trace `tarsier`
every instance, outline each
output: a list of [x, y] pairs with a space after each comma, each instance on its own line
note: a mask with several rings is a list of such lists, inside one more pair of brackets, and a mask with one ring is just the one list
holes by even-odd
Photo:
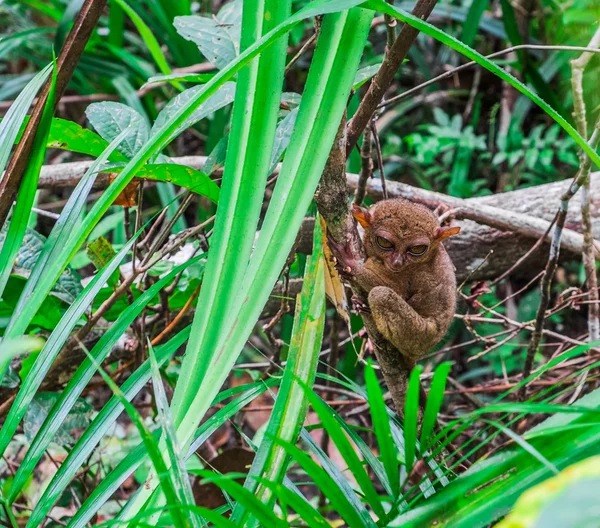
[[460, 232], [460, 228], [455, 226], [441, 226], [435, 214], [425, 207], [402, 199], [391, 199], [379, 202], [367, 209], [354, 205], [352, 213], [364, 230], [363, 241], [367, 258], [364, 263], [359, 262], [345, 246], [330, 242], [337, 260], [337, 268], [343, 277], [364, 292], [366, 299], [353, 298], [356, 310], [370, 313], [381, 335], [399, 350], [410, 368], [444, 337], [452, 321], [456, 304], [456, 283], [454, 267], [441, 241]]

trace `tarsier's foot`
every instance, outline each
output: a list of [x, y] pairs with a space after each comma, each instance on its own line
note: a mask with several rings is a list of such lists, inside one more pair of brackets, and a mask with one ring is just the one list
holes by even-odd
[[334, 256], [333, 260], [336, 270], [342, 279], [346, 281], [351, 281], [354, 275], [354, 271], [357, 265], [356, 261], [349, 244], [342, 244], [337, 242], [332, 238], [328, 238], [328, 244]]
[[370, 307], [366, 301], [361, 297], [357, 295], [353, 295], [351, 299], [352, 307], [353, 311], [357, 314], [367, 313], [371, 313]]

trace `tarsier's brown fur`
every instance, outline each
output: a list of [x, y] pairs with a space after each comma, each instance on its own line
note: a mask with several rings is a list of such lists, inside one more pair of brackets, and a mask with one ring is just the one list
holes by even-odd
[[334, 250], [338, 256], [338, 267], [348, 279], [368, 296], [368, 306], [362, 308], [370, 312], [378, 330], [386, 340], [399, 350], [410, 368], [444, 337], [452, 321], [456, 304], [456, 283], [454, 267], [441, 242], [443, 238], [457, 234], [461, 228], [447, 226], [441, 227], [435, 215], [426, 207], [401, 199], [392, 199], [379, 202], [368, 209], [353, 207], [353, 214], [364, 229], [363, 241], [367, 257], [363, 265], [334, 243]]

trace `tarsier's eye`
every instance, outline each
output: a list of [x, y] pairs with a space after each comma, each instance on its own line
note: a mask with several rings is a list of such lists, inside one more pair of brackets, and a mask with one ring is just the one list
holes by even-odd
[[408, 249], [408, 253], [415, 256], [419, 256], [424, 254], [427, 251], [428, 247], [427, 245], [416, 245], [418, 246], [413, 246]]
[[388, 240], [382, 237], [378, 236], [376, 238], [377, 245], [381, 248], [387, 250], [393, 249], [393, 243]]

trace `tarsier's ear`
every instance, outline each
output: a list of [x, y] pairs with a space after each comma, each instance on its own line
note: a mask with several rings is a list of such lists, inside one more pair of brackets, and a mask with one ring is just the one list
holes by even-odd
[[461, 229], [459, 226], [441, 226], [437, 228], [435, 237], [437, 240], [441, 240], [445, 238], [459, 234]]
[[352, 214], [354, 217], [360, 224], [364, 228], [368, 227], [372, 224], [372, 219], [371, 215], [367, 209], [353, 204], [352, 209]]

